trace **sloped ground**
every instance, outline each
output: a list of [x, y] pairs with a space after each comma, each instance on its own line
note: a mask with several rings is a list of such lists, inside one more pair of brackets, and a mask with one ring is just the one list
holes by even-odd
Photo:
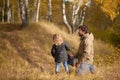
[[[41, 24], [32, 24], [27, 28], [20, 30], [20, 25], [18, 24], [1, 24], [0, 27], [0, 63], [0, 78], [3, 79], [31, 79], [31, 80], [39, 78], [42, 73], [44, 73], [43, 75], [45, 78], [45, 73], [53, 74], [54, 72], [54, 61], [52, 57], [50, 52], [52, 44], [52, 36], [54, 33], [53, 29], [47, 29], [48, 24], [44, 25], [41, 25], [46, 23], [43, 23]], [[56, 28], [55, 30], [59, 30], [56, 32], [61, 32], [60, 30]], [[63, 34], [66, 34], [64, 31]]]
[[42, 22], [38, 23], [40, 24], [32, 24], [28, 27], [21, 30], [20, 29], [20, 25], [18, 24], [0, 24], [0, 80], [81, 80], [79, 79], [86, 80], [116, 80], [120, 79], [119, 65], [118, 62], [120, 59], [119, 55], [120, 51], [120, 50], [116, 49], [112, 48], [114, 47], [109, 47], [109, 45], [101, 41], [97, 40], [95, 40], [95, 65], [97, 66], [97, 70], [96, 74], [92, 75], [90, 74], [86, 76], [80, 77], [75, 75], [75, 71], [76, 69], [70, 66], [71, 72], [69, 75], [65, 73], [63, 66], [61, 68], [61, 73], [57, 75], [54, 72], [55, 67], [53, 58], [52, 57], [50, 52], [52, 44], [52, 35], [55, 33], [59, 33], [63, 36], [64, 40], [68, 42], [68, 43], [71, 47], [71, 53], [75, 54], [77, 51], [78, 46], [79, 42], [79, 39], [76, 34], [70, 35], [56, 27], [58, 26], [50, 23]]
[[[1, 65], [0, 63], [1, 68], [0, 69], [1, 73], [0, 77], [7, 78], [5, 77], [11, 78], [15, 78], [15, 75], [17, 79], [22, 78], [24, 78], [29, 76], [30, 75], [35, 74], [36, 76], [36, 71], [38, 72], [42, 72], [46, 71], [51, 68], [51, 63], [53, 66], [53, 62], [52, 59], [49, 55], [51, 54], [47, 52], [49, 51], [46, 51], [46, 47], [51, 47], [47, 45], [50, 43], [45, 41], [49, 40], [50, 37], [45, 38], [45, 36], [51, 36], [48, 34], [42, 35], [44, 30], [39, 31], [37, 28], [38, 26], [33, 25], [34, 27], [29, 28], [22, 30], [15, 30], [17, 29], [10, 31], [1, 31], [0, 36], [0, 46], [1, 48], [0, 53], [0, 57]], [[12, 27], [11, 25], [10, 27]]]

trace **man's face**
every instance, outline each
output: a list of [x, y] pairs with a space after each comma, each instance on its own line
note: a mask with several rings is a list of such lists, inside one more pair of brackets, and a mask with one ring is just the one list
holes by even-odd
[[78, 31], [78, 35], [81, 36], [83, 36], [84, 32], [80, 29]]

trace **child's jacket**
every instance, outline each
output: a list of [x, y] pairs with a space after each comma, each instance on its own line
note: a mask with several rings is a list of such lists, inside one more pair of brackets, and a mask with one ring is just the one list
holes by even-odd
[[61, 62], [68, 61], [68, 56], [67, 51], [71, 50], [70, 49], [67, 43], [63, 42], [65, 43], [60, 44], [62, 45], [57, 45], [53, 44], [51, 51], [52, 56], [55, 58], [55, 62]]

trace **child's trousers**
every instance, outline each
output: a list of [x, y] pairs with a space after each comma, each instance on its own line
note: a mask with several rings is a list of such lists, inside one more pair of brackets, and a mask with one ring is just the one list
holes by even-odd
[[[64, 66], [67, 73], [69, 72], [69, 69], [67, 61], [63, 61], [65, 62], [62, 62]], [[62, 63], [56, 62], [56, 73], [59, 73], [60, 71], [60, 64]]]

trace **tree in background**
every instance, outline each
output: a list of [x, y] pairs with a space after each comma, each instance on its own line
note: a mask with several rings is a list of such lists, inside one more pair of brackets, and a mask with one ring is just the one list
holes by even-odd
[[52, 20], [52, 11], [51, 0], [48, 0], [48, 11], [47, 15], [47, 19], [50, 23]]
[[3, 0], [3, 4], [2, 11], [2, 22], [6, 21], [5, 20], [4, 15], [5, 17], [5, 0]]
[[74, 30], [76, 22], [78, 15], [78, 11], [79, 13], [80, 8], [83, 4], [83, 0], [75, 0], [73, 3], [72, 18], [72, 29], [74, 33]]
[[61, 1], [64, 2], [62, 4], [62, 8], [63, 20], [68, 29], [69, 33], [72, 34], [72, 30], [71, 26], [68, 22], [66, 15], [66, 13], [65, 8], [66, 10], [65, 5], [65, 0]]
[[29, 10], [28, 3], [29, 5], [28, 0], [25, 0], [25, 4], [24, 5], [23, 0], [19, 0], [19, 5], [21, 18], [22, 23], [22, 27], [25, 27], [29, 25]]
[[[72, 21], [73, 22], [69, 23], [66, 16], [65, 5], [66, 0], [63, 0], [62, 9], [63, 7], [62, 13], [63, 11], [63, 20], [68, 29], [70, 34], [74, 32], [75, 30], [76, 23], [79, 15], [78, 16], [80, 9], [80, 7], [83, 6], [84, 1], [82, 0], [74, 0], [73, 3], [72, 17]], [[89, 0], [84, 6], [86, 7], [83, 7], [83, 11], [81, 15], [81, 17], [82, 17], [80, 21], [82, 22], [79, 22], [79, 24], [83, 24], [85, 16], [85, 12], [87, 7], [91, 2], [93, 0]], [[70, 24], [71, 24], [71, 25], [70, 26]]]
[[40, 0], [34, 0], [34, 12], [33, 17], [33, 21], [38, 22], [39, 20], [39, 16], [40, 4]]
[[3, 0], [2, 15], [2, 22], [6, 22], [11, 23], [13, 21], [12, 10], [11, 5], [9, 0]]
[[82, 25], [84, 24], [84, 22], [86, 15], [87, 7], [89, 7], [91, 5], [92, 1], [93, 0], [88, 1], [87, 4], [86, 2], [84, 6], [83, 4], [83, 7], [79, 14], [78, 13], [78, 17], [77, 17], [79, 21], [79, 23], [77, 24]]

